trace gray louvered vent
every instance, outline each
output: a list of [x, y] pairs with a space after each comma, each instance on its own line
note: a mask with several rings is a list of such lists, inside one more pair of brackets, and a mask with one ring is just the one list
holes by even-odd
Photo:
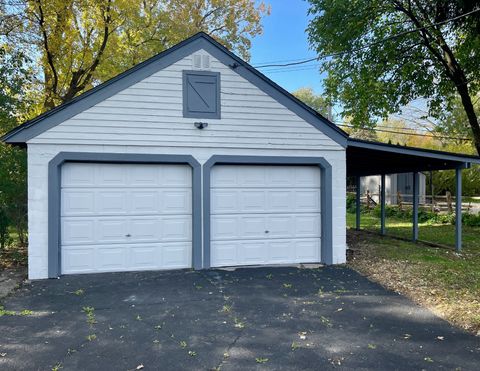
[[202, 67], [202, 56], [198, 54], [197, 54], [193, 56], [193, 68], [196, 69], [201, 69]]
[[220, 118], [220, 73], [202, 71], [184, 71], [183, 76], [183, 117], [202, 118]]
[[210, 69], [210, 64], [211, 66], [210, 60], [210, 56], [207, 54], [194, 54], [192, 60], [192, 68], [195, 69], [201, 69], [206, 70]]
[[205, 69], [209, 69], [210, 67], [210, 56], [208, 55], [203, 55], [202, 58], [202, 67]]

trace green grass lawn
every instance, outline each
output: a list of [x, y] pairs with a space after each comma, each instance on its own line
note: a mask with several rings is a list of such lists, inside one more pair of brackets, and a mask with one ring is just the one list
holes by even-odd
[[[452, 249], [430, 247], [421, 243], [416, 243], [354, 231], [355, 215], [347, 212], [347, 225], [351, 228], [348, 232], [349, 240], [349, 247], [354, 249], [353, 259], [350, 260], [349, 265], [376, 281], [387, 287], [403, 294], [415, 301], [430, 308], [436, 313], [449, 321], [470, 331], [480, 335], [480, 227], [464, 227], [463, 239], [465, 248], [458, 255], [453, 248], [455, 239], [455, 229], [453, 225], [445, 224], [437, 225], [419, 224], [419, 236], [421, 240], [452, 246]], [[411, 223], [387, 217], [387, 235], [410, 238], [412, 233]], [[371, 231], [380, 231], [380, 220], [372, 215], [362, 213], [362, 228]]]
[[[422, 240], [453, 247], [455, 246], [455, 226], [450, 224], [437, 224], [433, 225], [426, 223], [419, 223], [419, 239]], [[393, 236], [407, 238], [412, 238], [412, 223], [409, 221], [386, 217], [386, 233]], [[468, 251], [475, 251], [480, 252], [480, 227], [474, 227], [462, 226], [463, 242], [463, 247]], [[380, 219], [372, 214], [361, 214], [361, 228], [369, 231], [380, 232]], [[347, 213], [347, 226], [350, 228], [355, 228], [355, 214], [351, 213]]]

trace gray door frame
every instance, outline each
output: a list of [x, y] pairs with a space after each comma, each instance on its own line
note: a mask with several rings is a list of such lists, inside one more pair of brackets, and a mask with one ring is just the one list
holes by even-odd
[[190, 155], [135, 154], [115, 153], [70, 152], [60, 152], [48, 163], [48, 277], [53, 279], [61, 275], [61, 175], [62, 165], [66, 162], [95, 163], [132, 164], [180, 164], [189, 165], [192, 170], [192, 267], [195, 269], [201, 269], [202, 265], [201, 194], [201, 165]]
[[203, 236], [203, 268], [210, 268], [211, 264], [211, 248], [210, 244], [211, 234], [211, 199], [211, 169], [216, 165], [290, 165], [295, 166], [308, 165], [319, 166], [321, 173], [321, 181], [320, 185], [321, 193], [321, 242], [320, 246], [321, 252], [321, 262], [327, 264], [333, 264], [333, 250], [332, 237], [333, 233], [332, 212], [332, 168], [328, 161], [321, 157], [297, 157], [275, 156], [247, 156], [225, 155], [213, 155], [203, 166]]

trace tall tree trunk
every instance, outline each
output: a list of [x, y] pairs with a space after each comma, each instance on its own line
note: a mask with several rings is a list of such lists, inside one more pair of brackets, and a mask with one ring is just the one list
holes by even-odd
[[43, 69], [44, 77], [44, 88], [43, 107], [42, 112], [45, 112], [54, 108], [55, 107], [54, 94], [55, 92], [53, 91], [52, 82], [52, 74], [48, 67], [44, 67]]
[[[409, 0], [407, 7], [402, 1], [393, 1], [395, 9], [405, 14], [419, 30], [419, 33], [423, 40], [424, 45], [428, 48], [433, 58], [437, 60], [445, 69], [447, 75], [455, 85], [458, 93], [460, 95], [464, 109], [467, 115], [474, 139], [474, 144], [479, 156], [480, 154], [480, 128], [477, 116], [468, 89], [468, 81], [462, 68], [456, 58], [452, 50], [447, 43], [445, 38], [440, 28], [430, 21], [425, 22], [413, 9]], [[420, 10], [424, 12], [424, 18], [428, 19], [428, 13], [422, 8], [421, 3], [417, 1], [416, 4]], [[441, 50], [437, 50], [438, 46]]]
[[480, 127], [476, 113], [474, 109], [473, 103], [467, 88], [466, 84], [457, 85], [457, 90], [461, 98], [462, 104], [467, 115], [469, 123], [471, 127], [473, 135], [474, 140], [474, 144], [478, 154], [480, 155]]

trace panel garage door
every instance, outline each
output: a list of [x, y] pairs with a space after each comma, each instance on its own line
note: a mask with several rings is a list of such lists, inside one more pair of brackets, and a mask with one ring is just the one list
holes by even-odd
[[212, 168], [211, 179], [211, 266], [226, 266], [320, 262], [320, 168], [313, 166], [256, 166], [234, 165], [217, 165]]
[[103, 164], [85, 163], [65, 163], [62, 167], [61, 202], [61, 274], [121, 271], [169, 269], [191, 267], [192, 235], [192, 184], [191, 167], [184, 165]]

